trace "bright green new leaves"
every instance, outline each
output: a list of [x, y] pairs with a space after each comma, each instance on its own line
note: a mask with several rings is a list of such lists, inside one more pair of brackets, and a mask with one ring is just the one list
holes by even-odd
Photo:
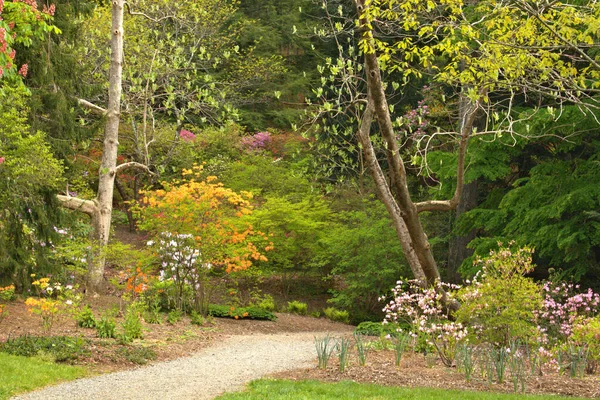
[[27, 74], [27, 63], [22, 66], [15, 65], [15, 57], [16, 53], [15, 46], [19, 45], [29, 47], [35, 39], [42, 39], [45, 33], [60, 33], [60, 30], [51, 24], [54, 6], [50, 8], [44, 7], [43, 11], [38, 10], [35, 2], [21, 1], [17, 0], [13, 1], [3, 1], [0, 1], [0, 79], [17, 82]]
[[26, 121], [27, 109], [21, 90], [5, 87], [0, 93], [0, 121], [5, 121], [0, 126], [0, 281], [11, 281], [20, 286], [29, 281], [29, 274], [35, 268], [41, 268], [48, 263], [49, 240], [56, 235], [52, 227], [58, 213], [52, 195], [58, 188], [61, 183], [62, 165], [52, 155], [43, 133], [39, 132], [32, 134]]
[[367, 24], [364, 35], [375, 38], [373, 49], [366, 39], [361, 42], [362, 51], [377, 51], [382, 67], [401, 71], [406, 76], [432, 75], [435, 80], [454, 87], [469, 87], [469, 94], [472, 100], [482, 99], [488, 101], [488, 94], [501, 91], [513, 95], [517, 93], [549, 96], [557, 101], [579, 102], [594, 95], [589, 90], [598, 86], [600, 67], [593, 49], [598, 43], [600, 7], [596, 2], [586, 2], [582, 5], [574, 2], [483, 1], [466, 4], [457, 0], [428, 1], [400, 0], [372, 0], [361, 14]]

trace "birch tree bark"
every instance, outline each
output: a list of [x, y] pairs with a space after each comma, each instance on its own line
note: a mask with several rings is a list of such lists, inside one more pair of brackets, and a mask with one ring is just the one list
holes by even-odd
[[117, 169], [118, 138], [121, 109], [122, 75], [123, 59], [124, 32], [123, 28], [124, 0], [112, 0], [111, 56], [111, 61], [109, 73], [108, 106], [106, 110], [106, 123], [104, 132], [103, 151], [99, 175], [99, 182], [96, 200], [87, 200], [66, 196], [57, 196], [63, 207], [83, 212], [90, 216], [93, 229], [92, 236], [92, 255], [88, 261], [87, 293], [100, 293], [103, 288], [103, 279], [105, 264], [105, 251], [109, 238], [111, 223], [113, 196]]

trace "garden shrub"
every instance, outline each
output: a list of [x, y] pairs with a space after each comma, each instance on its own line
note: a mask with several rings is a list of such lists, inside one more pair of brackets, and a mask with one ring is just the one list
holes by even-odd
[[588, 351], [587, 367], [586, 369], [589, 374], [595, 373], [600, 363], [600, 317], [597, 316], [592, 318], [579, 319], [573, 326], [572, 334], [571, 338], [573, 342], [579, 346], [586, 348]]
[[297, 301], [292, 301], [287, 303], [287, 312], [302, 315], [307, 315], [308, 313], [308, 305], [305, 303]]
[[89, 305], [85, 305], [76, 315], [76, 321], [78, 326], [84, 328], [96, 328], [96, 320], [91, 309]]
[[244, 318], [260, 320], [267, 320], [274, 321], [277, 319], [276, 315], [271, 312], [255, 306], [245, 307], [235, 307], [223, 305], [217, 305], [211, 304], [209, 307], [209, 315], [215, 317], [240, 319]]
[[101, 316], [99, 320], [96, 321], [96, 325], [97, 335], [100, 338], [116, 338], [116, 321], [113, 312], [106, 312]]
[[55, 361], [59, 362], [64, 361], [75, 360], [84, 355], [89, 354], [87, 347], [87, 341], [83, 338], [63, 336], [57, 337], [41, 337], [24, 335], [16, 338], [10, 338], [4, 343], [0, 344], [0, 351], [13, 355], [29, 357], [37, 356], [40, 354], [50, 354]]
[[124, 320], [121, 324], [122, 332], [121, 338], [123, 342], [129, 342], [135, 339], [143, 339], [143, 327], [141, 322], [140, 309], [140, 303], [132, 303], [127, 309]]
[[[195, 165], [192, 169], [182, 170], [183, 180], [174, 183], [162, 182], [163, 189], [145, 192], [142, 202], [134, 207], [136, 215], [140, 217], [139, 227], [152, 233], [154, 239], [146, 243], [156, 249], [160, 259], [161, 267], [159, 280], [172, 280], [174, 290], [168, 292], [177, 309], [184, 311], [192, 309], [206, 316], [212, 288], [209, 276], [216, 268], [221, 273], [228, 273], [247, 269], [256, 262], [268, 260], [263, 253], [272, 250], [272, 245], [266, 235], [254, 229], [245, 219], [252, 213], [251, 193], [242, 191], [237, 193], [216, 182], [216, 177], [210, 176], [201, 181], [203, 167]], [[191, 298], [187, 296], [187, 291], [191, 291]]]
[[156, 360], [157, 356], [156, 352], [152, 348], [148, 347], [133, 347], [125, 346], [117, 349], [117, 354], [123, 357], [127, 360], [131, 362], [139, 365], [143, 365], [147, 364], [148, 360]]
[[193, 325], [203, 326], [206, 322], [206, 318], [201, 314], [194, 311], [192, 311], [190, 315], [190, 320]]
[[273, 312], [276, 308], [275, 302], [272, 296], [270, 295], [265, 295], [263, 299], [259, 302], [258, 303], [258, 307], [267, 311]]
[[[377, 336], [390, 335], [395, 334], [399, 326], [396, 324], [385, 324], [385, 325], [380, 322], [364, 321], [359, 324], [354, 331], [357, 335], [358, 334], [370, 336]], [[406, 325], [405, 328], [409, 328]]]
[[326, 317], [331, 320], [348, 324], [349, 322], [349, 315], [348, 311], [343, 310], [339, 310], [335, 308], [331, 307], [324, 309], [323, 311]]
[[481, 342], [496, 343], [506, 346], [511, 340], [519, 339], [527, 343], [533, 342], [540, 333], [536, 326], [535, 317], [542, 305], [542, 297], [540, 289], [534, 281], [523, 274], [533, 272], [532, 257], [533, 250], [529, 248], [524, 248], [516, 250], [501, 247], [498, 251], [491, 251], [490, 257], [476, 261], [481, 265], [481, 274], [475, 278], [473, 284], [459, 291], [461, 306], [456, 315], [456, 320], [471, 327], [470, 338], [475, 343]]
[[167, 316], [167, 322], [172, 325], [176, 324], [181, 318], [183, 314], [180, 310], [173, 310], [169, 312]]

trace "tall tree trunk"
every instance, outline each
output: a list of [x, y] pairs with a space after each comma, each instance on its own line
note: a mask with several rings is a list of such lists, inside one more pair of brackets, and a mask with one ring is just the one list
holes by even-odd
[[98, 292], [102, 288], [105, 263], [105, 249], [108, 243], [110, 232], [115, 178], [118, 147], [118, 134], [119, 128], [122, 85], [123, 46], [124, 38], [123, 22], [124, 8], [124, 0], [112, 0], [111, 61], [109, 73], [109, 82], [108, 103], [104, 136], [103, 151], [99, 175], [99, 183], [96, 203], [99, 211], [92, 215], [93, 235], [94, 246], [98, 249], [95, 253], [88, 270], [88, 288], [93, 292]]
[[[458, 269], [464, 260], [473, 254], [473, 250], [466, 246], [476, 237], [476, 230], [473, 229], [465, 235], [460, 236], [456, 235], [451, 237], [449, 245], [449, 250], [447, 274], [447, 281], [451, 283], [459, 283], [461, 279]], [[464, 213], [473, 209], [477, 206], [478, 188], [478, 181], [476, 180], [464, 185], [463, 194], [457, 207], [454, 221], [458, 220]]]
[[[455, 210], [461, 196], [464, 183], [465, 158], [468, 141], [473, 131], [473, 123], [479, 107], [478, 102], [466, 101], [461, 115], [460, 138], [458, 153], [456, 189], [452, 199], [443, 201], [433, 200], [417, 203], [413, 202], [408, 188], [406, 168], [400, 154], [398, 141], [394, 131], [375, 46], [371, 24], [364, 15], [364, 11], [370, 4], [369, 0], [354, 0], [359, 13], [362, 39], [366, 41], [364, 55], [365, 72], [368, 91], [367, 106], [359, 132], [362, 146], [370, 167], [374, 168], [373, 174], [378, 192], [395, 223], [397, 232], [404, 249], [413, 249], [406, 254], [414, 253], [420, 267], [414, 277], [424, 276], [427, 285], [433, 286], [440, 281], [440, 273], [432, 252], [430, 243], [421, 223], [419, 213], [424, 211]], [[380, 164], [375, 160], [369, 133], [373, 115], [377, 120], [380, 134], [384, 143], [388, 166], [389, 182], [381, 178], [382, 172]], [[447, 307], [456, 310], [459, 306], [458, 302], [449, 300], [443, 288], [438, 288]]]

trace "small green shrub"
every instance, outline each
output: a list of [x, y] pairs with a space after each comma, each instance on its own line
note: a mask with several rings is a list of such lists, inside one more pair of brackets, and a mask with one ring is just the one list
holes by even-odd
[[201, 314], [194, 311], [192, 311], [190, 315], [191, 323], [195, 325], [202, 326], [206, 324], [206, 318]]
[[209, 307], [209, 315], [215, 317], [241, 319], [246, 318], [258, 320], [269, 320], [274, 321], [278, 318], [273, 313], [256, 306], [241, 308], [223, 305], [217, 305], [211, 304]]
[[366, 321], [362, 322], [355, 328], [354, 333], [369, 336], [381, 336], [384, 332], [384, 326], [379, 322]]
[[4, 343], [0, 344], [0, 351], [13, 355], [30, 357], [43, 355], [50, 355], [53, 360], [59, 362], [72, 360], [76, 360], [80, 356], [90, 353], [87, 349], [87, 341], [83, 338], [61, 336], [59, 337], [39, 337], [26, 335], [15, 338], [10, 338]]
[[589, 352], [587, 361], [586, 372], [589, 374], [594, 374], [600, 364], [600, 317], [597, 316], [593, 318], [581, 319], [573, 326], [572, 339], [576, 344], [587, 348]]
[[292, 301], [287, 303], [287, 312], [292, 313], [300, 315], [307, 315], [308, 313], [308, 307], [306, 303], [304, 303], [297, 301]]
[[181, 320], [183, 314], [182, 313], [180, 310], [173, 310], [169, 312], [167, 316], [167, 322], [172, 325], [174, 325]]
[[310, 313], [310, 316], [314, 318], [320, 318], [322, 315], [323, 314], [319, 311], [315, 311]]
[[84, 328], [96, 328], [96, 320], [91, 309], [89, 305], [85, 305], [76, 315], [76, 321], [78, 326]]
[[339, 310], [335, 308], [331, 307], [324, 309], [323, 311], [326, 317], [331, 320], [348, 324], [349, 322], [349, 315], [348, 311], [343, 310]]
[[155, 304], [155, 305], [151, 307], [147, 310], [144, 313], [144, 320], [146, 323], [153, 324], [162, 324], [163, 320], [163, 316], [162, 316], [160, 304]]
[[127, 312], [124, 320], [121, 325], [122, 330], [123, 330], [121, 339], [125, 342], [129, 342], [135, 339], [143, 339], [143, 327], [141, 321], [140, 315], [135, 307], [131, 307]]
[[478, 281], [460, 290], [459, 297], [462, 305], [456, 313], [456, 321], [465, 325], [482, 327], [479, 331], [472, 330], [469, 338], [472, 343], [486, 342], [491, 343], [498, 343], [506, 347], [511, 340], [519, 339], [526, 343], [533, 342], [538, 334], [535, 321], [535, 314], [542, 306], [542, 294], [537, 284], [530, 278], [523, 275], [533, 272], [532, 256], [533, 250], [528, 248], [514, 250], [510, 248], [501, 248], [497, 251], [491, 251], [489, 258], [477, 260], [483, 272]]
[[258, 307], [267, 311], [268, 311], [272, 312], [276, 310], [276, 305], [274, 300], [272, 296], [270, 295], [265, 295], [263, 299], [258, 303]]
[[116, 321], [113, 313], [104, 313], [96, 323], [97, 336], [100, 338], [116, 338]]
[[148, 347], [131, 347], [125, 346], [117, 350], [117, 354], [118, 354], [127, 360], [131, 362], [139, 365], [143, 365], [147, 364], [148, 360], [155, 360], [157, 357], [156, 352], [152, 348]]

